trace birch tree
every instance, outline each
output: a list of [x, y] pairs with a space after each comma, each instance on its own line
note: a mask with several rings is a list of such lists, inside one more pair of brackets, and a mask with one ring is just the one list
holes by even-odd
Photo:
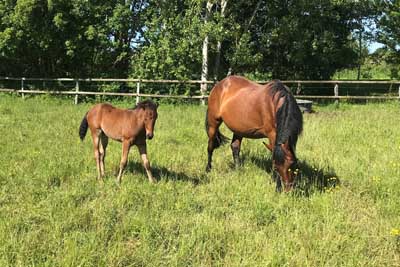
[[[206, 33], [203, 41], [202, 52], [202, 61], [201, 76], [201, 80], [203, 83], [201, 85], [201, 93], [204, 97], [207, 91], [207, 84], [203, 82], [208, 81], [207, 80], [208, 76], [208, 53], [209, 37], [207, 31]], [[204, 25], [207, 26], [207, 25], [213, 4], [212, 1], [208, 0], [206, 6]], [[203, 98], [202, 100], [202, 104], [205, 104], [205, 100]]]

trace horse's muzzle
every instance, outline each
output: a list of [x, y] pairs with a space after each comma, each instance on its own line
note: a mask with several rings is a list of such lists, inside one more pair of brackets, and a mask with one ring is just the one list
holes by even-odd
[[150, 140], [152, 139], [154, 135], [152, 133], [148, 133], [147, 135], [146, 133], [146, 138]]

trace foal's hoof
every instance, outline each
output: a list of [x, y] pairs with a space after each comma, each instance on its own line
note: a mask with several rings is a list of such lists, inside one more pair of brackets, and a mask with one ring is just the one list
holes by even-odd
[[211, 166], [206, 166], [206, 170], [205, 170], [208, 174], [211, 170]]

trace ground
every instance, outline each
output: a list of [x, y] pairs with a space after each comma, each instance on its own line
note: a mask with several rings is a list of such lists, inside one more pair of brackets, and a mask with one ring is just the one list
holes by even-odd
[[[400, 266], [400, 120], [398, 102], [329, 105], [313, 104], [316, 113], [304, 115], [304, 131], [298, 142], [297, 153], [300, 163], [298, 172], [301, 179], [298, 189], [290, 194], [276, 193], [271, 177], [271, 156], [260, 140], [244, 140], [241, 157], [244, 166], [237, 170], [233, 169], [231, 152], [228, 145], [215, 151], [213, 170], [209, 175], [205, 173], [207, 140], [204, 128], [205, 107], [198, 105], [176, 105], [160, 104], [154, 139], [148, 142], [149, 157], [158, 184], [150, 184], [142, 167], [136, 148], [131, 150], [127, 170], [120, 188], [115, 182], [122, 146], [116, 142], [110, 142], [106, 163], [106, 180], [104, 184], [96, 183], [96, 168], [89, 134], [83, 142], [79, 141], [78, 128], [82, 117], [93, 103], [73, 105], [73, 100], [48, 97], [29, 97], [23, 101], [20, 97], [1, 94], [0, 100], [0, 266], [350, 266]], [[116, 106], [131, 108], [134, 98], [123, 101], [112, 101]], [[228, 129], [222, 128], [223, 134], [230, 135]]]

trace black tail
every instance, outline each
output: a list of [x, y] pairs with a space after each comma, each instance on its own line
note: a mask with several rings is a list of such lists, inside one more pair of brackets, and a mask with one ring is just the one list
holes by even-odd
[[88, 127], [87, 114], [88, 113], [86, 113], [82, 120], [82, 121], [79, 128], [79, 135], [81, 140], [83, 141], [86, 135]]
[[[215, 149], [229, 142], [230, 139], [225, 136], [217, 129], [217, 132], [214, 141], [214, 149]], [[208, 135], [209, 126], [208, 119], [208, 109], [207, 109], [205, 121], [205, 126], [207, 134]]]
[[284, 98], [283, 104], [278, 110], [276, 116], [277, 127], [277, 131], [275, 147], [273, 154], [273, 158], [277, 163], [282, 164], [285, 156], [283, 151], [280, 145], [289, 141], [289, 148], [293, 154], [296, 159], [295, 150], [298, 138], [302, 131], [303, 127], [303, 117], [301, 112], [294, 97], [287, 87], [283, 85], [280, 81], [274, 81], [275, 84], [273, 85], [272, 92], [274, 95], [279, 92], [279, 99]]

